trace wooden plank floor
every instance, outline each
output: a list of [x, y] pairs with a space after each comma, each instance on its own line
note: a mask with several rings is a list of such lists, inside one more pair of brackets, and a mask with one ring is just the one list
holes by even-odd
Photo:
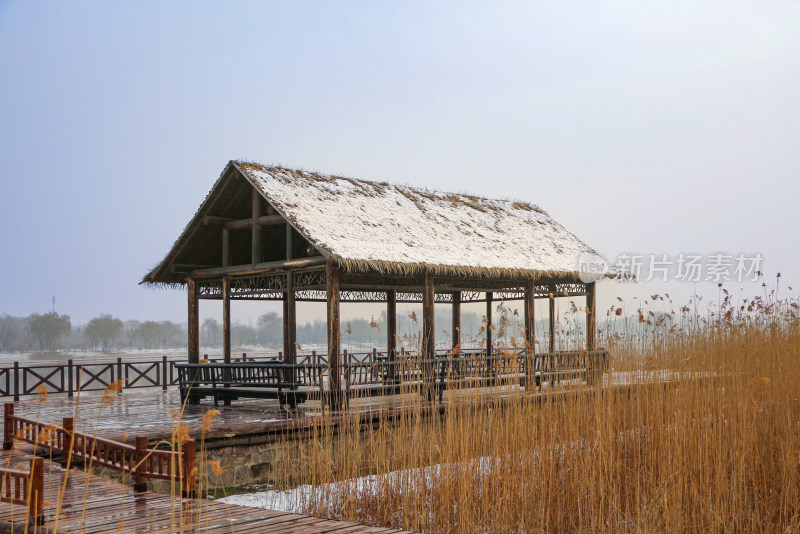
[[[82, 394], [80, 398], [50, 397], [45, 400], [33, 398], [17, 402], [15, 408], [17, 415], [51, 423], [60, 423], [62, 418], [76, 415], [75, 422], [77, 430], [133, 444], [136, 435], [145, 435], [151, 440], [170, 439], [175, 425], [173, 412], [182, 410], [181, 419], [192, 437], [199, 438], [203, 417], [214, 404], [207, 399], [194, 406], [182, 406], [177, 388], [171, 388], [166, 392], [156, 388], [126, 391], [111, 403], [103, 403], [100, 393]], [[206, 433], [206, 439], [212, 439], [280, 431], [289, 427], [296, 428], [318, 423], [321, 412], [319, 400], [299, 405], [294, 413], [281, 407], [277, 401], [261, 399], [241, 399], [226, 407], [220, 404], [220, 415], [215, 418], [210, 432]], [[568, 387], [564, 384], [553, 388], [547, 386], [535, 392], [528, 392], [516, 385], [450, 390], [444, 392], [444, 404], [462, 402], [479, 397], [503, 397], [519, 395], [545, 395], [584, 387], [577, 380]], [[420, 397], [414, 394], [364, 398], [352, 401], [349, 409], [365, 413], [395, 410], [419, 402]], [[616, 373], [604, 380], [603, 387], [612, 387], [635, 383], [662, 382], [677, 378], [671, 371], [655, 371], [636, 377], [631, 373]]]
[[[135, 493], [127, 486], [77, 470], [70, 470], [64, 487], [65, 471], [57, 464], [45, 459], [44, 494], [46, 524], [37, 528], [36, 532], [51, 533], [57, 525], [58, 533], [148, 533], [152, 532], [221, 534], [270, 533], [280, 532], [310, 534], [314, 533], [357, 534], [399, 533], [403, 531], [373, 527], [297, 514], [265, 510], [221, 503], [209, 500], [179, 499], [167, 495], [149, 492]], [[20, 525], [24, 524], [26, 510], [23, 506], [0, 503], [0, 521]], [[27, 452], [1, 451], [0, 458], [12, 466], [28, 465], [31, 457]], [[58, 494], [63, 494], [59, 511]]]

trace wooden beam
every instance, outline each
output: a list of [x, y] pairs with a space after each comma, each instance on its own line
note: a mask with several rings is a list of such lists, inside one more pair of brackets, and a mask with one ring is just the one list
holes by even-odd
[[[253, 223], [252, 217], [247, 219], [236, 219], [212, 216], [204, 216], [203, 221], [205, 226], [219, 226], [229, 230], [238, 230], [249, 229]], [[264, 215], [257, 218], [256, 222], [261, 226], [279, 225], [286, 222], [282, 216], [278, 215]]]
[[230, 304], [230, 283], [229, 278], [225, 277], [222, 281], [223, 305], [223, 312], [222, 316], [223, 322], [223, 351], [224, 363], [231, 363], [231, 327]]
[[296, 363], [296, 307], [294, 285], [294, 276], [291, 271], [287, 273], [287, 290], [283, 296], [283, 320], [284, 342], [284, 363]]
[[230, 266], [230, 249], [229, 230], [222, 228], [222, 267], [226, 268]]
[[435, 295], [433, 275], [429, 273], [425, 275], [422, 301], [423, 311], [423, 324], [422, 349], [424, 358], [432, 360], [435, 356]]
[[258, 222], [260, 216], [261, 200], [261, 196], [255, 188], [252, 188], [251, 199], [252, 219], [251, 223], [252, 229], [252, 255], [251, 264], [255, 266], [263, 261], [263, 241], [262, 237], [261, 226]]
[[486, 326], [486, 351], [487, 357], [492, 357], [492, 324], [493, 292], [486, 292], [486, 317], [487, 321]]
[[528, 280], [525, 285], [524, 312], [525, 346], [526, 356], [531, 359], [535, 353], [535, 286], [533, 280]]
[[188, 363], [199, 363], [199, 302], [197, 296], [197, 289], [194, 279], [190, 278], [187, 281], [188, 313], [187, 341], [188, 357]]
[[596, 349], [596, 312], [595, 282], [586, 283], [586, 346], [587, 350], [592, 351]]
[[169, 266], [172, 273], [190, 273], [198, 269], [202, 269], [213, 268], [215, 267], [207, 265], [191, 264], [173, 264]]
[[550, 293], [548, 297], [549, 303], [549, 352], [551, 353], [555, 352], [555, 288], [551, 287]]
[[454, 356], [458, 356], [460, 352], [461, 332], [461, 292], [454, 292], [452, 298], [452, 344]]
[[392, 290], [386, 291], [387, 313], [386, 317], [387, 339], [387, 356], [389, 361], [394, 361], [396, 358], [397, 336], [397, 321], [396, 298], [396, 291]]
[[219, 267], [197, 270], [192, 272], [193, 277], [197, 279], [205, 279], [216, 278], [228, 275], [239, 275], [260, 274], [266, 271], [280, 271], [292, 269], [300, 269], [324, 264], [327, 262], [326, 258], [317, 255], [316, 257], [274, 261], [261, 263], [254, 266], [248, 265], [244, 265], [229, 267]]
[[340, 310], [339, 277], [338, 270], [329, 262], [326, 267], [326, 287], [328, 346], [329, 378], [329, 397], [332, 409], [341, 407], [342, 397], [340, 378], [341, 373], [340, 358]]
[[293, 260], [293, 228], [288, 222], [286, 225], [286, 260]]

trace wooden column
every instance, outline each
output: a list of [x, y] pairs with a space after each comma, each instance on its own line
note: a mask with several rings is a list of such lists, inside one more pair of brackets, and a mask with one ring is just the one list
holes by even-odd
[[224, 277], [222, 281], [223, 305], [223, 312], [222, 316], [223, 322], [223, 349], [224, 363], [231, 363], [231, 328], [230, 305], [230, 281], [228, 277]]
[[486, 317], [487, 321], [486, 326], [486, 352], [487, 358], [492, 357], [492, 319], [493, 297], [493, 292], [486, 292]]
[[340, 307], [339, 274], [337, 269], [330, 263], [326, 263], [326, 286], [328, 345], [329, 379], [329, 389], [331, 408], [337, 408], [341, 407], [342, 396], [340, 378], [340, 335]]
[[197, 296], [197, 292], [196, 283], [194, 279], [188, 277], [187, 282], [188, 312], [188, 325], [187, 330], [188, 336], [187, 340], [188, 356], [188, 363], [199, 363], [199, 302]]
[[230, 267], [230, 241], [229, 239], [230, 233], [228, 229], [222, 228], [222, 267]]
[[397, 322], [396, 299], [396, 290], [387, 290], [387, 313], [386, 317], [387, 339], [387, 356], [389, 361], [395, 361], [396, 357], [397, 337]]
[[525, 376], [522, 384], [527, 388], [535, 387], [535, 311], [535, 285], [533, 280], [526, 280], [524, 287], [524, 319], [525, 351]]
[[261, 197], [257, 190], [254, 187], [251, 194], [252, 212], [252, 221], [251, 225], [252, 237], [252, 249], [251, 247], [252, 256], [251, 263], [255, 266], [263, 261], [263, 253], [262, 249], [263, 245], [262, 234], [262, 227], [258, 220], [260, 216], [261, 201]]
[[[294, 276], [292, 271], [288, 271], [287, 274], [286, 290], [283, 301], [283, 316], [284, 322], [283, 326], [284, 336], [284, 363], [296, 363], [296, 309], [294, 283]], [[293, 260], [293, 249], [292, 226], [286, 223], [286, 261]]]
[[461, 331], [461, 291], [452, 293], [452, 345], [454, 356], [458, 357], [460, 353]]
[[525, 339], [525, 345], [526, 355], [530, 358], [534, 356], [535, 352], [535, 286], [533, 280], [529, 280], [525, 282], [524, 303], [524, 317]]
[[289, 271], [287, 274], [287, 285], [283, 300], [283, 320], [284, 342], [284, 363], [296, 363], [296, 308], [294, 282], [293, 272]]
[[435, 398], [435, 380], [436, 368], [432, 360], [435, 360], [435, 293], [434, 282], [432, 274], [427, 273], [424, 278], [424, 284], [422, 297], [423, 315], [422, 346], [422, 358], [429, 361], [422, 366], [423, 382], [421, 393], [426, 400], [431, 401]]
[[595, 288], [595, 282], [586, 283], [586, 346], [587, 350], [592, 351], [596, 349], [596, 344], [595, 340], [596, 336], [596, 316], [595, 311], [596, 307]]
[[425, 274], [424, 285], [422, 300], [423, 310], [423, 327], [422, 348], [423, 358], [432, 360], [435, 356], [435, 294], [433, 278], [432, 274]]
[[555, 287], [550, 286], [549, 295], [549, 346], [548, 351], [551, 353], [555, 352]]

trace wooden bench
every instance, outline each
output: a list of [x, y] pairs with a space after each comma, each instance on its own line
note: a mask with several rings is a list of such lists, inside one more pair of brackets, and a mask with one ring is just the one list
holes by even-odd
[[305, 402], [309, 392], [300, 390], [305, 384], [298, 380], [299, 365], [276, 362], [265, 362], [249, 363], [213, 363], [193, 364], [183, 363], [175, 364], [178, 374], [181, 399], [193, 403], [209, 396], [213, 398], [216, 407], [220, 400], [228, 401], [242, 398], [258, 398], [277, 399], [280, 403], [294, 409], [298, 403]]

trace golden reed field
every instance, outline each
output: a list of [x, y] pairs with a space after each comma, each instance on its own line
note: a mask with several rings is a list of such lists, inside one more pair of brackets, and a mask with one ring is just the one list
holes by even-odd
[[672, 314], [655, 311], [670, 308], [664, 296], [654, 295], [641, 310], [610, 309], [600, 345], [612, 349], [612, 369], [603, 386], [562, 388], [559, 395], [527, 395], [488, 400], [464, 392], [471, 402], [449, 405], [434, 418], [424, 403], [413, 407], [397, 420], [366, 429], [354, 421], [335, 434], [320, 424], [306, 458], [286, 467], [287, 485], [305, 482], [316, 488], [301, 495], [302, 509], [308, 513], [378, 525], [435, 533], [626, 532], [800, 532], [800, 323], [797, 299], [777, 300], [767, 297], [733, 304], [727, 294], [720, 306], [701, 319], [687, 306]]

